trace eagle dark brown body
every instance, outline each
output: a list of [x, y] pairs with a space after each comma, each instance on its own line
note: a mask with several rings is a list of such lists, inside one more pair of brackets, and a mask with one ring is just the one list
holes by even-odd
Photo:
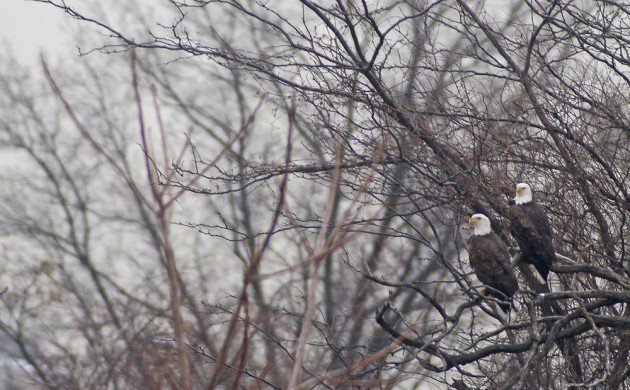
[[549, 270], [556, 259], [552, 238], [553, 234], [550, 225], [549, 221], [543, 209], [536, 202], [533, 201], [521, 204], [515, 204], [510, 207], [510, 227], [511, 233], [518, 243], [522, 253], [525, 262], [534, 266], [542, 277], [547, 280]]
[[483, 235], [474, 235], [470, 238], [469, 245], [469, 260], [472, 267], [480, 282], [489, 287], [498, 291], [487, 290], [489, 295], [507, 303], [500, 306], [504, 310], [509, 312], [509, 300], [518, 290], [518, 282], [511, 265], [509, 252], [505, 243], [495, 233], [490, 233]]

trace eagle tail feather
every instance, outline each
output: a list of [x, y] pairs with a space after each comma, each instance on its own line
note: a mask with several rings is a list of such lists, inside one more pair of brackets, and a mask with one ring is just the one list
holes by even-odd
[[548, 277], [549, 271], [549, 267], [541, 261], [539, 261], [534, 263], [534, 265], [538, 272], [544, 280], [546, 282]]
[[497, 304], [506, 315], [510, 313], [511, 309], [511, 299], [505, 294], [497, 290], [492, 289], [488, 287], [485, 291], [485, 295], [498, 300]]
[[511, 304], [508, 302], [502, 302], [498, 303], [499, 308], [507, 315], [510, 313], [511, 309]]

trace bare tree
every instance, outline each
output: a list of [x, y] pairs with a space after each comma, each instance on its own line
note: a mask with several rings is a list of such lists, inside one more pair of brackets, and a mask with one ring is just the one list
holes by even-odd
[[[63, 2], [43, 1], [107, 35], [84, 51], [127, 63], [130, 49], [136, 52], [127, 102], [136, 103], [139, 127], [144, 181], [140, 182], [129, 154], [130, 132], [119, 134], [99, 71], [87, 71], [88, 101], [98, 109], [80, 107], [82, 88], [66, 80], [70, 93], [56, 87], [54, 71], [49, 73], [51, 85], [78, 129], [70, 146], [57, 143], [54, 120], [68, 123], [24, 91], [16, 91], [15, 75], [2, 85], [14, 113], [3, 124], [3, 143], [28, 155], [39, 171], [30, 203], [39, 197], [55, 205], [54, 212], [42, 213], [11, 195], [1, 216], [7, 236], [38, 243], [40, 259], [52, 252], [74, 259], [87, 277], [66, 269], [66, 261], [26, 271], [19, 294], [13, 286], [1, 297], [11, 318], [0, 328], [19, 350], [4, 352], [25, 362], [26, 371], [44, 385], [95, 386], [252, 387], [293, 388], [396, 385], [425, 382], [461, 388], [629, 388], [630, 270], [627, 261], [630, 159], [628, 87], [630, 16], [626, 5], [610, 1], [509, 2], [500, 8], [460, 1], [310, 2], [170, 1], [171, 25], [158, 24], [140, 9], [127, 14], [142, 30], [108, 21], [89, 7], [74, 8]], [[499, 315], [492, 300], [482, 296], [467, 261], [464, 222], [475, 211], [489, 215], [495, 232], [512, 248], [520, 286], [510, 318]], [[508, 201], [517, 182], [528, 182], [551, 219], [558, 260], [546, 285], [523, 262], [508, 228]], [[143, 250], [136, 247], [120, 254], [141, 267], [146, 286], [119, 280], [94, 262], [94, 230], [121, 225], [127, 221], [164, 268], [157, 277], [140, 259]], [[30, 294], [45, 274], [51, 281], [44, 284], [77, 302], [61, 306], [67, 321], [47, 338], [51, 346], [37, 346], [26, 329], [38, 320], [48, 325], [52, 314], [37, 310], [45, 301]], [[120, 188], [118, 204], [93, 197], [94, 186], [77, 161], [67, 161], [58, 155], [91, 146], [106, 159], [86, 159]], [[154, 110], [164, 157], [156, 153], [144, 129], [141, 96], [150, 83], [156, 86]], [[171, 153], [168, 132], [191, 128], [195, 129], [180, 153]], [[81, 342], [95, 349], [90, 355], [75, 351], [63, 329], [82, 329]], [[101, 202], [109, 207], [132, 203], [137, 216], [99, 212]], [[223, 277], [232, 280], [226, 296], [208, 285]], [[182, 212], [172, 219], [167, 211], [181, 198]], [[147, 338], [164, 331], [176, 343]], [[85, 288], [96, 292], [98, 305], [86, 300]], [[81, 307], [84, 324], [68, 314]], [[203, 202], [205, 211], [190, 211], [194, 201]], [[181, 236], [168, 239], [176, 226]]]

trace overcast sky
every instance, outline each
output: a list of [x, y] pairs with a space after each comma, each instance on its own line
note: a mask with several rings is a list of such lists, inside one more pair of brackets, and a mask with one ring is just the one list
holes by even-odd
[[49, 56], [62, 55], [76, 55], [70, 32], [68, 26], [73, 22], [59, 10], [44, 4], [21, 0], [0, 0], [0, 42], [5, 49], [8, 43], [16, 58], [23, 64], [36, 64], [41, 50]]

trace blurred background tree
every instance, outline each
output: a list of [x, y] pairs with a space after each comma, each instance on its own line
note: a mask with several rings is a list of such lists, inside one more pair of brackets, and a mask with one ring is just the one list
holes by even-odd
[[[439, 1], [331, 2], [229, 1], [169, 1], [156, 8], [124, 3], [104, 11], [98, 4], [39, 1], [76, 19], [81, 28], [81, 58], [52, 66], [47, 80], [40, 69], [30, 74], [9, 59], [0, 61], [0, 145], [7, 158], [0, 210], [2, 297], [2, 354], [10, 381], [48, 387], [91, 388], [226, 387], [297, 388], [354, 386], [363, 387], [555, 388], [580, 387], [630, 388], [628, 353], [630, 349], [630, 270], [627, 260], [630, 160], [628, 87], [630, 19], [626, 5], [609, 1], [491, 2]], [[480, 286], [467, 263], [465, 220], [478, 211], [490, 217], [494, 229], [513, 250], [521, 290], [507, 321], [475, 289]], [[518, 182], [528, 182], [551, 219], [560, 260], [552, 270], [547, 289], [519, 259], [518, 248], [507, 228], [508, 203]]]

